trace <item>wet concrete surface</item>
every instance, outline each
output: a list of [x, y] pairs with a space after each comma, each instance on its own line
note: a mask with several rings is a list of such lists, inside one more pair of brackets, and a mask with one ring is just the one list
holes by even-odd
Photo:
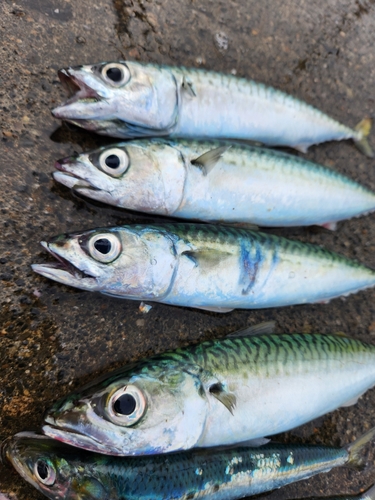
[[[46, 260], [38, 241], [59, 233], [146, 219], [77, 199], [67, 190], [54, 184], [50, 176], [55, 159], [109, 142], [105, 139], [74, 128], [62, 127], [50, 114], [50, 109], [66, 98], [55, 71], [64, 66], [125, 58], [151, 62], [199, 67], [245, 76], [276, 87], [318, 107], [346, 124], [353, 126], [365, 116], [374, 116], [375, 106], [375, 2], [367, 0], [296, 1], [172, 0], [133, 1], [129, 0], [4, 0], [0, 3], [1, 43], [0, 101], [1, 159], [0, 222], [2, 229], [0, 243], [0, 439], [20, 431], [39, 428], [44, 410], [52, 401], [99, 374], [139, 357], [214, 337], [260, 321], [276, 319], [279, 332], [343, 332], [363, 340], [375, 342], [375, 291], [371, 290], [323, 305], [312, 305], [260, 311], [237, 311], [223, 315], [156, 304], [147, 316], [139, 311], [137, 302], [117, 300], [68, 288], [33, 274], [29, 264]], [[353, 407], [342, 409], [280, 437], [284, 441], [320, 443], [340, 445], [347, 443], [375, 424], [375, 390], [371, 390]], [[317, 228], [280, 230], [276, 233], [322, 245], [375, 268], [375, 219], [373, 215], [340, 224], [336, 233]], [[358, 492], [375, 481], [375, 449], [373, 445], [368, 452], [368, 465], [365, 471], [338, 470], [271, 493], [274, 499], [295, 498]], [[375, 162], [362, 156], [351, 143], [331, 143], [312, 148], [307, 157], [332, 167], [375, 190]], [[43, 497], [11, 470], [0, 464], [0, 491], [20, 500]]]

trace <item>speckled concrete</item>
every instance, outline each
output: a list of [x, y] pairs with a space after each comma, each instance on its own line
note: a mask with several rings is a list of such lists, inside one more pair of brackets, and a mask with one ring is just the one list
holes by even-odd
[[[67, 288], [31, 273], [30, 263], [43, 261], [46, 256], [37, 242], [54, 234], [98, 226], [108, 226], [135, 219], [126, 213], [75, 199], [69, 191], [54, 184], [50, 176], [54, 160], [109, 141], [79, 130], [63, 127], [50, 116], [50, 109], [66, 98], [55, 73], [59, 67], [121, 58], [206, 68], [253, 78], [295, 95], [351, 126], [367, 115], [375, 115], [375, 0], [320, 0], [248, 1], [232, 0], [60, 0], [1, 0], [0, 5], [1, 40], [0, 59], [1, 200], [0, 279], [0, 439], [19, 431], [38, 428], [49, 402], [106, 370], [142, 356], [220, 335], [244, 326], [271, 319], [277, 320], [279, 331], [344, 332], [361, 339], [375, 342], [375, 292], [370, 290], [326, 305], [292, 307], [281, 310], [241, 311], [221, 315], [157, 305], [146, 316], [139, 311], [137, 302], [116, 300]], [[375, 423], [375, 393], [372, 389], [355, 406], [338, 411], [290, 433], [282, 439], [341, 445], [349, 442]], [[277, 233], [326, 246], [375, 268], [375, 215], [340, 224], [336, 233], [314, 228], [283, 231]], [[274, 499], [297, 498], [359, 491], [375, 481], [374, 447], [370, 447], [368, 468], [363, 472], [342, 469], [272, 493]], [[307, 157], [332, 167], [375, 190], [375, 160], [366, 159], [349, 143], [331, 143], [312, 148]], [[10, 470], [0, 465], [0, 491], [20, 500], [42, 497]]]

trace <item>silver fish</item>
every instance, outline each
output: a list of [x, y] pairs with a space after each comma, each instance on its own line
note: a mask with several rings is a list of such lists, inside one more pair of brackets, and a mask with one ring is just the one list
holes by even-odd
[[316, 109], [282, 92], [250, 80], [203, 70], [162, 66], [126, 61], [120, 61], [65, 68], [59, 71], [60, 80], [73, 95], [67, 102], [51, 111], [54, 116], [101, 134], [122, 138], [145, 137], [164, 135], [191, 138], [241, 138], [275, 146], [289, 146], [305, 152], [310, 145], [333, 140], [352, 139], [361, 151], [370, 156], [374, 155], [366, 139], [372, 123], [366, 118], [354, 129], [345, 126]]
[[255, 326], [222, 339], [214, 340], [164, 353], [133, 363], [90, 383], [85, 387], [77, 390], [58, 401], [46, 412], [43, 432], [50, 437], [74, 446], [96, 452], [114, 455], [148, 455], [179, 451], [199, 447], [213, 447], [243, 443], [254, 446], [264, 444], [264, 436], [269, 436], [292, 429], [339, 407], [354, 404], [360, 395], [375, 384], [375, 346], [342, 336], [311, 334], [268, 334], [273, 326], [273, 322]]
[[156, 214], [210, 222], [218, 221], [230, 223], [254, 224], [260, 226], [292, 226], [317, 224], [332, 228], [337, 221], [375, 211], [375, 194], [357, 183], [329, 169], [300, 158], [275, 151], [253, 147], [205, 142], [173, 141], [155, 139], [116, 144], [60, 160], [56, 164], [55, 180], [83, 195], [119, 207]]
[[90, 291], [99, 291], [109, 295], [136, 300], [152, 301], [224, 312], [237, 308], [264, 308], [325, 301], [343, 295], [347, 295], [375, 285], [375, 272], [369, 268], [320, 247], [289, 240], [260, 232], [221, 226], [186, 224], [166, 224], [162, 225], [133, 225], [87, 231], [70, 235], [61, 235], [41, 245], [59, 261], [54, 263], [32, 265], [33, 270], [42, 275], [68, 285]]
[[187, 500], [201, 499], [232, 500], [268, 491], [315, 475], [343, 465], [356, 467], [364, 463], [359, 454], [364, 446], [373, 438], [375, 431], [371, 429], [356, 441], [342, 448], [324, 446], [271, 444], [255, 449], [248, 447], [210, 451], [198, 450], [170, 455], [160, 455], [148, 457], [111, 457], [83, 451], [33, 433], [19, 433], [1, 444], [1, 455], [4, 462], [10, 462], [21, 476], [51, 500], [120, 500], [127, 499], [150, 500]]

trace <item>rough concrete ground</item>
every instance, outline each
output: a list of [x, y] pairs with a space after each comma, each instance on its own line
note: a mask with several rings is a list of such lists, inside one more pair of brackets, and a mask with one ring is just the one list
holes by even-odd
[[[0, 57], [1, 200], [0, 277], [0, 439], [22, 430], [39, 428], [44, 410], [53, 400], [97, 375], [132, 359], [221, 335], [244, 326], [271, 319], [277, 320], [279, 331], [344, 332], [362, 340], [375, 341], [375, 292], [370, 290], [326, 305], [313, 305], [261, 311], [237, 311], [223, 315], [156, 305], [147, 316], [141, 313], [136, 302], [116, 300], [68, 288], [33, 274], [29, 264], [46, 259], [38, 241], [58, 233], [99, 226], [108, 226], [135, 219], [125, 213], [77, 200], [65, 189], [54, 184], [50, 176], [55, 159], [105, 143], [106, 139], [63, 126], [51, 117], [49, 110], [66, 97], [57, 79], [56, 70], [63, 66], [124, 58], [232, 72], [272, 85], [318, 107], [343, 122], [352, 126], [366, 115], [374, 115], [375, 101], [375, 4], [374, 0], [319, 0], [249, 1], [231, 0], [41, 0], [3, 0], [0, 4], [0, 18], [2, 38]], [[353, 407], [342, 409], [288, 434], [283, 439], [340, 445], [349, 442], [375, 423], [375, 393], [372, 389]], [[340, 224], [336, 233], [314, 228], [276, 232], [335, 250], [375, 268], [375, 230], [374, 215]], [[375, 455], [373, 446], [369, 453], [369, 465], [364, 472], [341, 469], [274, 492], [272, 496], [279, 499], [358, 492], [375, 481]], [[332, 167], [375, 190], [375, 161], [365, 158], [349, 143], [331, 143], [312, 148], [307, 157]], [[15, 494], [19, 500], [42, 497], [11, 470], [0, 465], [0, 492]]]

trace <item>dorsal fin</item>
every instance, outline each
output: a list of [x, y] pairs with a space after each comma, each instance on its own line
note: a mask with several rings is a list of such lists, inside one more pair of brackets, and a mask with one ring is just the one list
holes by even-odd
[[253, 326], [242, 329], [227, 335], [227, 338], [263, 335], [269, 335], [275, 333], [276, 323], [275, 321], [269, 321], [267, 322], [263, 322]]
[[198, 167], [202, 170], [203, 174], [206, 175], [211, 171], [219, 160], [223, 155], [231, 146], [221, 146], [214, 149], [208, 151], [197, 158], [191, 161], [192, 164]]

